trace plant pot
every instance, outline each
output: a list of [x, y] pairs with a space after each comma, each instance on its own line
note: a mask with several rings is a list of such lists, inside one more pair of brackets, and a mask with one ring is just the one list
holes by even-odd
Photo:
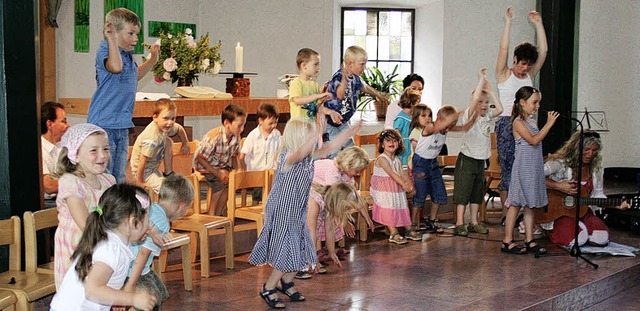
[[377, 117], [379, 121], [385, 120], [386, 116], [387, 105], [384, 105], [382, 102], [378, 101], [374, 101], [374, 105]]

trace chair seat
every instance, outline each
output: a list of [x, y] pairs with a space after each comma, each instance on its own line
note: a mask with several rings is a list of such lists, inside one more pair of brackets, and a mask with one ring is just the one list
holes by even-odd
[[38, 266], [37, 271], [35, 271], [39, 273], [50, 274], [54, 274], [54, 262], [52, 261]]
[[199, 231], [200, 226], [203, 226], [208, 229], [209, 229], [227, 226], [231, 226], [231, 220], [228, 218], [220, 216], [215, 216], [199, 214], [192, 214], [194, 215], [187, 216], [173, 222], [172, 223], [172, 228], [176, 230], [191, 231]]
[[[31, 272], [13, 271], [8, 271], [0, 274], [0, 289], [9, 290], [15, 292], [24, 292], [29, 302], [37, 300], [45, 296], [52, 294], [56, 291], [54, 278], [53, 274], [47, 274]], [[12, 278], [15, 278], [15, 284], [9, 284]]]
[[189, 244], [191, 240], [189, 235], [188, 234], [180, 233], [172, 233], [171, 236], [172, 236], [171, 240], [162, 247], [166, 250], [180, 247], [180, 246]]
[[0, 291], [0, 309], [4, 309], [9, 307], [15, 304], [17, 300], [15, 296], [12, 292], [8, 291]]
[[264, 215], [264, 211], [262, 206], [248, 206], [250, 207], [246, 207], [236, 208], [235, 213], [236, 218], [246, 219], [251, 220], [262, 219]]

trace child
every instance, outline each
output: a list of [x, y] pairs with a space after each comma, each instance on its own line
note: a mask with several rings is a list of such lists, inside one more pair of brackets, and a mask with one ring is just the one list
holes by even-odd
[[99, 127], [92, 124], [85, 123], [72, 126], [66, 131], [61, 140], [61, 150], [58, 160], [54, 178], [58, 178], [59, 189], [56, 201], [58, 212], [58, 226], [55, 233], [54, 275], [57, 289], [59, 288], [65, 274], [72, 263], [71, 256], [78, 244], [85, 227], [90, 208], [96, 207], [100, 197], [105, 190], [115, 183], [114, 177], [105, 172], [110, 159], [109, 144], [106, 132]]
[[[158, 193], [164, 177], [173, 174], [172, 167], [172, 162], [173, 158], [172, 147], [173, 142], [169, 137], [178, 134], [182, 144], [181, 149], [182, 154], [186, 155], [189, 154], [188, 140], [184, 128], [179, 124], [175, 122], [177, 108], [174, 102], [167, 98], [156, 100], [152, 117], [152, 121], [136, 139], [133, 147], [130, 166], [133, 176], [139, 183], [150, 187], [154, 192]], [[164, 156], [164, 171], [162, 174], [158, 171], [158, 167]]]
[[511, 8], [507, 8], [505, 14], [505, 25], [500, 41], [496, 67], [496, 75], [500, 100], [504, 105], [504, 109], [495, 127], [498, 156], [498, 160], [502, 173], [502, 177], [499, 186], [501, 202], [504, 206], [508, 193], [514, 154], [514, 141], [511, 116], [516, 91], [523, 86], [533, 86], [533, 80], [545, 62], [548, 47], [546, 35], [540, 14], [535, 11], [528, 12], [529, 19], [536, 27], [537, 48], [528, 42], [524, 42], [515, 47], [513, 57], [513, 66], [508, 68], [508, 59], [510, 32], [513, 15]]
[[373, 225], [368, 215], [366, 208], [366, 202], [363, 201], [353, 186], [345, 182], [338, 182], [332, 185], [321, 185], [314, 182], [312, 185], [312, 190], [323, 198], [323, 209], [322, 213], [324, 230], [326, 233], [326, 243], [328, 251], [327, 255], [338, 267], [342, 268], [339, 255], [335, 248], [335, 242], [340, 239], [335, 235], [340, 232], [344, 232], [344, 227], [353, 222], [352, 214], [357, 211], [366, 213], [366, 219], [372, 229]]
[[[354, 177], [359, 176], [360, 172], [368, 166], [369, 162], [369, 157], [365, 150], [357, 146], [353, 146], [345, 149], [339, 153], [335, 159], [325, 159], [316, 161], [313, 179], [313, 183], [319, 186], [330, 186], [339, 182], [344, 182], [355, 186], [355, 182]], [[321, 245], [322, 241], [326, 241], [327, 249], [335, 249], [335, 246], [328, 246], [335, 242], [341, 240], [345, 234], [341, 226], [335, 227], [335, 231], [332, 236], [333, 242], [329, 242], [327, 231], [329, 225], [326, 221], [325, 201], [323, 195], [315, 190], [317, 188], [311, 187], [308, 203], [307, 222], [312, 238], [315, 244], [319, 259], [323, 253]], [[360, 211], [369, 225], [374, 227], [366, 210]], [[308, 278], [311, 276], [307, 273], [301, 270], [296, 276], [296, 278]], [[338, 250], [338, 257], [346, 256], [346, 252], [343, 248], [342, 251]], [[325, 271], [321, 265], [319, 272]]]
[[[394, 129], [382, 131], [378, 138], [378, 151], [382, 154], [376, 159], [373, 174], [371, 181], [371, 195], [374, 201], [373, 210], [373, 220], [387, 226], [390, 233], [389, 243], [403, 244], [407, 243], [406, 239], [409, 239], [418, 241], [422, 239], [422, 235], [410, 228], [412, 223], [407, 203], [407, 198], [406, 193], [414, 193], [415, 189], [411, 181], [406, 173], [403, 169], [398, 155], [403, 154], [405, 148], [403, 140], [398, 131]], [[405, 227], [406, 231], [405, 236], [400, 235], [396, 227]]]
[[[340, 133], [349, 126], [349, 122], [355, 111], [360, 90], [374, 97], [385, 106], [388, 105], [388, 99], [373, 88], [363, 83], [360, 77], [366, 67], [368, 57], [366, 52], [363, 48], [356, 46], [351, 46], [346, 49], [344, 56], [344, 62], [341, 67], [333, 76], [328, 86], [328, 90], [334, 98], [326, 100], [324, 106], [329, 109], [339, 113], [340, 117], [334, 114], [327, 114], [327, 125], [325, 141], [331, 141]], [[353, 145], [353, 140], [349, 139], [341, 149], [348, 147]], [[337, 153], [332, 153], [328, 158], [334, 158]]]
[[[292, 80], [289, 87], [289, 93], [290, 115], [292, 119], [297, 118], [315, 120], [318, 107], [321, 101], [332, 99], [332, 95], [328, 92], [321, 92], [319, 84], [315, 81], [320, 69], [320, 55], [315, 51], [309, 48], [304, 48], [298, 51], [296, 59], [296, 64], [300, 75]], [[335, 118], [339, 116], [338, 112], [332, 111], [335, 115]], [[330, 112], [326, 109], [325, 113]]]
[[[272, 169], [276, 168], [277, 155], [280, 149], [280, 144], [281, 134], [277, 128], [279, 115], [275, 107], [270, 104], [261, 104], [257, 112], [258, 126], [247, 135], [241, 150], [238, 161], [242, 170], [256, 171]], [[252, 198], [254, 203], [260, 202], [262, 195], [262, 188], [254, 188]]]
[[[403, 90], [408, 88], [416, 92], [421, 96], [422, 94], [424, 83], [424, 79], [418, 74], [413, 73], [406, 76], [403, 80]], [[395, 118], [401, 110], [400, 106], [398, 104], [398, 100], [388, 105], [385, 118], [384, 129], [392, 129]]]
[[445, 105], [438, 111], [435, 123], [426, 125], [422, 132], [417, 144], [412, 160], [413, 174], [415, 184], [416, 194], [412, 200], [412, 214], [417, 215], [424, 205], [428, 193], [431, 198], [431, 209], [427, 220], [425, 216], [425, 223], [428, 230], [442, 232], [442, 229], [437, 227], [436, 220], [437, 212], [440, 204], [447, 204], [447, 196], [444, 183], [437, 159], [446, 139], [447, 132], [451, 130], [456, 131], [466, 131], [475, 121], [475, 115], [463, 126], [456, 126], [456, 124], [459, 114], [453, 106]]
[[[491, 123], [499, 116], [503, 109], [501, 102], [496, 96], [486, 78], [486, 68], [482, 68], [479, 73], [478, 83], [472, 94], [472, 98], [469, 106], [460, 119], [463, 123], [470, 119], [474, 113], [478, 116], [476, 121], [467, 132], [463, 133], [461, 150], [457, 158], [454, 176], [455, 183], [453, 200], [457, 207], [455, 235], [467, 236], [469, 231], [484, 234], [488, 233], [487, 228], [478, 222], [478, 209], [484, 198], [485, 162], [491, 155]], [[470, 224], [467, 228], [464, 223], [464, 212], [468, 203], [470, 207]], [[495, 108], [489, 108], [489, 95], [495, 104]]]
[[327, 155], [330, 152], [339, 148], [362, 126], [361, 121], [355, 126], [337, 136], [331, 141], [318, 150], [314, 150], [317, 143], [316, 138], [323, 131], [326, 124], [324, 115], [321, 111], [318, 116], [319, 124], [318, 130], [312, 123], [298, 119], [293, 119], [288, 122], [284, 131], [283, 150], [279, 156], [278, 164], [272, 189], [264, 208], [264, 226], [249, 258], [249, 263], [256, 265], [270, 264], [273, 269], [268, 279], [260, 291], [260, 295], [270, 307], [281, 309], [285, 307], [275, 292], [280, 291], [290, 297], [292, 301], [304, 301], [305, 297], [294, 288], [293, 279], [297, 271], [317, 265], [317, 258], [306, 221], [307, 203], [314, 172], [314, 160]]
[[240, 136], [244, 128], [246, 120], [246, 112], [240, 107], [230, 103], [222, 112], [222, 126], [210, 130], [203, 138], [195, 152], [194, 159], [194, 166], [196, 170], [203, 174], [207, 181], [212, 192], [212, 198], [208, 212], [211, 215], [226, 216], [227, 192], [229, 177], [229, 172], [233, 169], [238, 168], [237, 157], [238, 156]]
[[96, 55], [96, 72], [97, 88], [92, 97], [88, 113], [88, 123], [95, 124], [105, 129], [108, 134], [111, 151], [113, 158], [109, 166], [109, 170], [116, 178], [117, 182], [124, 182], [129, 143], [128, 136], [128, 129], [134, 127], [132, 119], [137, 83], [141, 79], [149, 72], [158, 60], [159, 54], [159, 45], [154, 45], [151, 49], [151, 57], [144, 63], [138, 67], [133, 57], [133, 50], [138, 40], [141, 25], [139, 17], [133, 12], [124, 8], [118, 8], [107, 13], [103, 32], [106, 40], [102, 41]]
[[[192, 203], [194, 195], [194, 190], [191, 182], [181, 175], [174, 174], [165, 178], [159, 190], [159, 198], [158, 202], [152, 204], [149, 213], [150, 227], [164, 235], [168, 235], [170, 228], [170, 221], [174, 221], [184, 216], [187, 209]], [[151, 236], [147, 236], [141, 243], [130, 245], [130, 248], [135, 258], [129, 270], [129, 277], [124, 288], [126, 292], [134, 292], [134, 288], [143, 289], [155, 296], [156, 300], [156, 308], [160, 309], [163, 301], [169, 297], [167, 289], [158, 275], [150, 269], [151, 264], [154, 256], [159, 256], [162, 248], [154, 243]]]
[[130, 263], [134, 257], [128, 246], [129, 242], [139, 241], [144, 237], [149, 227], [148, 209], [149, 205], [149, 197], [143, 189], [136, 186], [125, 184], [118, 184], [107, 189], [101, 197], [98, 205], [93, 208], [87, 220], [87, 226], [78, 245], [72, 256], [73, 266], [65, 276], [50, 305], [51, 310], [110, 310], [112, 305], [125, 306], [132, 306], [145, 310], [151, 310], [157, 301], [154, 296], [144, 291], [134, 293], [121, 290], [125, 280]]
[[[419, 137], [421, 137], [422, 130], [429, 124], [432, 123], [432, 111], [427, 105], [421, 104], [417, 104], [412, 110], [412, 117], [410, 126], [411, 130], [409, 137], [411, 143], [412, 155], [417, 144]], [[412, 163], [408, 163], [410, 167]]]
[[403, 167], [407, 167], [408, 158], [411, 153], [410, 142], [410, 127], [412, 119], [410, 115], [413, 107], [420, 103], [420, 95], [407, 87], [401, 96], [398, 104], [402, 109], [396, 117], [394, 121], [394, 128], [398, 130], [402, 136], [404, 148], [404, 152], [398, 156], [400, 159]]
[[[540, 107], [541, 94], [536, 88], [525, 86], [517, 90], [512, 112], [513, 130], [516, 145], [515, 152], [514, 167], [511, 178], [509, 195], [507, 200], [508, 208], [505, 223], [505, 235], [501, 252], [520, 254], [530, 251], [536, 254], [546, 254], [546, 249], [540, 246], [533, 238], [534, 213], [533, 208], [540, 208], [548, 205], [547, 193], [545, 180], [542, 147], [541, 142], [548, 133], [558, 117], [558, 112], [548, 112], [547, 122], [540, 131], [533, 117]], [[513, 239], [514, 226], [520, 207], [524, 207], [525, 237], [525, 248], [519, 247]]]

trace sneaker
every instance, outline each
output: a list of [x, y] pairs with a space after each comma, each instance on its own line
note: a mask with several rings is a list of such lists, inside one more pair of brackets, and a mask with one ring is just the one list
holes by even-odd
[[468, 236], [468, 232], [467, 227], [463, 224], [464, 225], [459, 225], [455, 227], [455, 235], [460, 236]]
[[489, 231], [488, 230], [485, 226], [479, 223], [477, 224], [472, 224], [467, 227], [468, 232], [473, 232], [483, 234], [488, 234]]
[[308, 279], [312, 278], [312, 275], [306, 271], [298, 271], [295, 276], [296, 279]]

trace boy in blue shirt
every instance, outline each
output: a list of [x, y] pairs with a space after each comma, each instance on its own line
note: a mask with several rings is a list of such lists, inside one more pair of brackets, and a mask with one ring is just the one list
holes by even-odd
[[119, 8], [109, 12], [105, 18], [106, 22], [103, 30], [106, 40], [102, 41], [96, 55], [96, 74], [97, 88], [92, 98], [88, 113], [88, 122], [99, 126], [107, 132], [109, 141], [111, 156], [111, 161], [109, 165], [109, 172], [116, 178], [117, 182], [124, 182], [129, 143], [128, 134], [128, 129], [134, 127], [132, 120], [137, 82], [147, 74], [158, 60], [159, 52], [159, 45], [154, 45], [151, 49], [151, 57], [139, 67], [133, 58], [133, 50], [138, 41], [138, 35], [140, 31], [140, 20], [134, 12], [124, 8]]
[[[329, 109], [338, 112], [339, 116], [336, 114], [327, 114], [327, 123], [325, 141], [330, 141], [341, 132], [345, 129], [349, 127], [349, 121], [355, 112], [358, 95], [361, 90], [366, 93], [374, 97], [384, 105], [388, 105], [388, 99], [380, 94], [377, 90], [363, 83], [360, 76], [365, 70], [368, 58], [367, 52], [363, 48], [356, 46], [351, 46], [345, 51], [344, 58], [344, 62], [340, 69], [333, 76], [329, 82], [327, 91], [332, 94], [333, 98], [325, 101], [324, 106]], [[353, 141], [351, 138], [340, 150], [353, 145]], [[329, 158], [335, 157], [339, 151], [337, 151], [329, 156]]]
[[[194, 189], [190, 181], [180, 175], [174, 174], [165, 178], [163, 183], [160, 189], [158, 202], [151, 205], [149, 213], [149, 219], [151, 234], [147, 236], [140, 244], [130, 245], [131, 252], [137, 257], [131, 264], [128, 279], [123, 290], [132, 292], [135, 288], [143, 289], [156, 296], [157, 300], [155, 309], [161, 307], [162, 301], [169, 297], [166, 287], [158, 275], [150, 269], [151, 264], [154, 256], [159, 256], [161, 251], [161, 246], [155, 244], [151, 235], [155, 237], [167, 237], [170, 229], [170, 222], [183, 217], [187, 209], [192, 203], [194, 196]], [[190, 266], [183, 268], [190, 269]]]

